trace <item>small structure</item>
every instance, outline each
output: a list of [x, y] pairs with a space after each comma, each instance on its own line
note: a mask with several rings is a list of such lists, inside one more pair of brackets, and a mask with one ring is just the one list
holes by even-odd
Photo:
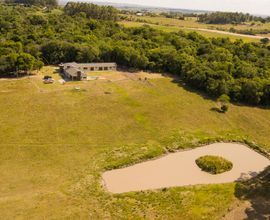
[[145, 15], [141, 12], [137, 12], [136, 15], [138, 16], [142, 16]]
[[66, 63], [62, 64], [59, 65], [61, 73], [65, 75], [68, 78], [72, 80], [80, 80], [87, 79], [87, 74], [84, 72], [99, 71], [113, 71], [117, 69], [117, 64], [115, 63], [79, 63], [74, 62], [70, 63]]

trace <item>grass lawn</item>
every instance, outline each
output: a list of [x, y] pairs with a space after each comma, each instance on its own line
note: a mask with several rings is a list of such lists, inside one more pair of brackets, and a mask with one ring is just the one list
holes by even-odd
[[[270, 151], [270, 110], [251, 107], [231, 105], [229, 110], [225, 115], [209, 110], [216, 105], [212, 100], [203, 98], [201, 95], [183, 88], [169, 78], [150, 79], [148, 84], [138, 80], [127, 80], [111, 82], [101, 80], [85, 82], [69, 82], [63, 86], [58, 83], [44, 85], [41, 80], [43, 75], [54, 74], [52, 67], [45, 67], [39, 76], [16, 80], [0, 80], [0, 174], [0, 215], [7, 219], [52, 219], [64, 218], [117, 219], [169, 218], [186, 219], [219, 219], [235, 201], [234, 192], [235, 184], [208, 185], [191, 187], [181, 187], [152, 191], [113, 195], [105, 191], [100, 184], [100, 175], [104, 170], [122, 166], [157, 156], [176, 149], [191, 147], [214, 140], [238, 140], [247, 139], [257, 143], [266, 150]], [[73, 90], [78, 84], [82, 90]]]
[[129, 21], [122, 21], [117, 23], [124, 25], [126, 27], [140, 27], [146, 24], [147, 25], [148, 25], [155, 29], [167, 32], [176, 32], [180, 30], [187, 32], [194, 32], [194, 31], [206, 37], [213, 38], [222, 37], [226, 38], [230, 38], [232, 40], [241, 39], [245, 42], [257, 42], [260, 40], [258, 39], [241, 36], [234, 36], [229, 34], [219, 33], [210, 32], [202, 30], [190, 29], [187, 28], [195, 28], [191, 25], [192, 26], [184, 26], [186, 27], [178, 26], [170, 25], [170, 26], [159, 24], [160, 25], [155, 24], [139, 22]]

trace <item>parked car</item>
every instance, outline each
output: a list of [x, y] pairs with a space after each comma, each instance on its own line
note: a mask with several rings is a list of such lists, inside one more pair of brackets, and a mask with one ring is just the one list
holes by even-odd
[[44, 76], [43, 79], [43, 83], [45, 84], [49, 84], [54, 83], [54, 79], [50, 76]]

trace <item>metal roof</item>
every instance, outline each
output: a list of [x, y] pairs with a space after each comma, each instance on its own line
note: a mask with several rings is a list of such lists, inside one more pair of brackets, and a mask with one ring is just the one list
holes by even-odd
[[112, 66], [116, 66], [116, 63], [77, 63], [76, 66], [79, 67], [105, 67]]
[[117, 65], [116, 63], [112, 62], [108, 63], [110, 62], [106, 63], [82, 63], [70, 62], [72, 63], [67, 63], [61, 64], [65, 67], [63, 68], [67, 68], [69, 65], [69, 67], [80, 68], [87, 67], [85, 68], [94, 67], [116, 67]]
[[86, 76], [86, 74], [82, 71], [74, 67], [70, 67], [70, 68], [65, 69], [65, 72], [71, 76], [76, 77], [78, 76], [78, 72], [81, 72], [81, 76]]

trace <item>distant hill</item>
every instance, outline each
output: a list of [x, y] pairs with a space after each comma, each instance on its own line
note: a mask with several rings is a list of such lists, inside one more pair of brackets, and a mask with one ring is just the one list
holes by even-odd
[[[160, 7], [148, 6], [133, 4], [123, 3], [105, 2], [94, 1], [80, 0], [80, 2], [88, 2], [93, 3], [99, 5], [109, 5], [121, 10], [139, 11], [152, 12], [178, 12], [186, 14], [193, 13], [199, 14], [204, 13], [208, 13], [212, 11], [200, 10], [196, 10], [172, 8]], [[64, 5], [68, 2], [73, 1], [77, 1], [75, 0], [59, 0], [59, 4], [62, 5]]]

